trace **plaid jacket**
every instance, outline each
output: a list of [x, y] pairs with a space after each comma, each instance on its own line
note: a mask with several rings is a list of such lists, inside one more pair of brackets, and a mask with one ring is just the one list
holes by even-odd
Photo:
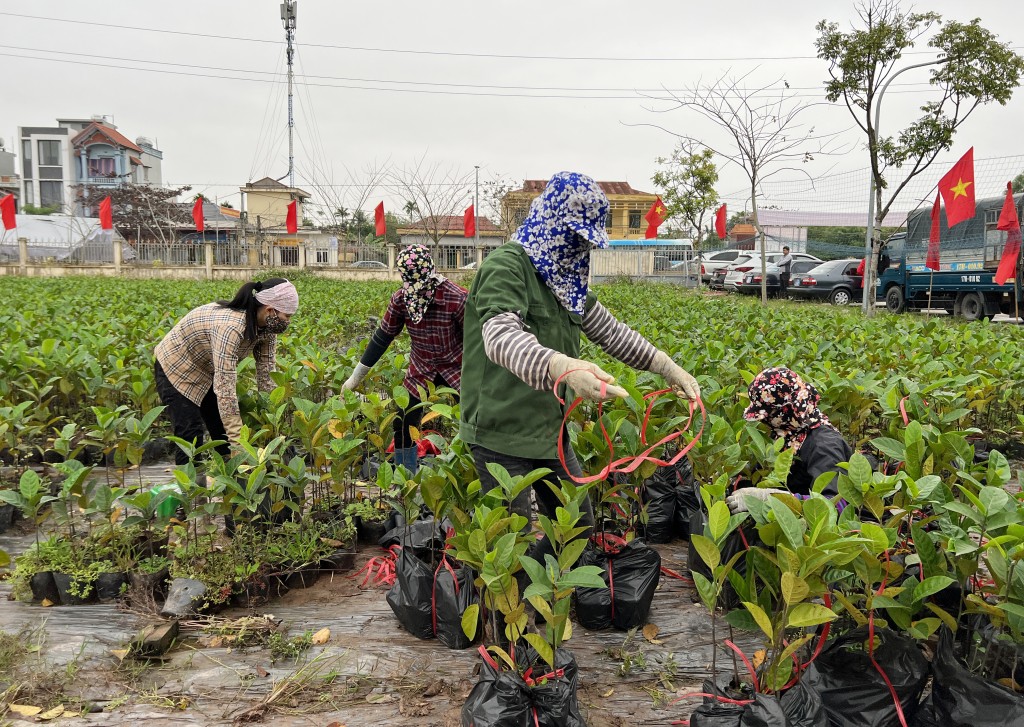
[[415, 396], [419, 388], [427, 389], [428, 382], [432, 383], [439, 375], [451, 388], [460, 389], [463, 345], [463, 325], [467, 291], [446, 279], [435, 291], [434, 300], [419, 323], [412, 323], [407, 317], [403, 291], [399, 289], [392, 297], [380, 326], [383, 333], [392, 338], [398, 335], [403, 327], [408, 328], [411, 340], [410, 365], [403, 385]]
[[181, 319], [156, 347], [155, 354], [169, 381], [180, 393], [198, 406], [212, 387], [217, 398], [220, 415], [230, 442], [237, 443], [242, 425], [236, 390], [238, 362], [251, 354], [255, 357], [257, 385], [261, 392], [274, 389], [269, 374], [274, 369], [276, 353], [276, 335], [260, 333], [254, 341], [244, 341], [245, 312], [222, 307], [214, 302], [192, 310]]

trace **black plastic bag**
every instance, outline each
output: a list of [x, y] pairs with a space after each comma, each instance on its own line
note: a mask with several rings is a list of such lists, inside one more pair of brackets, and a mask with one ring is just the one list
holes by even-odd
[[[801, 681], [783, 694], [781, 698], [774, 695], [756, 694], [750, 704], [738, 705], [720, 701], [711, 697], [704, 697], [704, 703], [690, 715], [690, 727], [828, 727], [828, 720], [820, 698]], [[709, 682], [704, 682], [704, 693], [728, 696]]]
[[[737, 553], [748, 550], [748, 546], [754, 545], [757, 541], [756, 531], [741, 524], [737, 529], [728, 535], [721, 548], [721, 564], [728, 564]], [[689, 573], [699, 573], [710, 581], [714, 580], [712, 572], [693, 545], [688, 543], [687, 566]], [[740, 607], [740, 601], [730, 582], [726, 579], [719, 597], [719, 605], [727, 611]], [[689, 530], [690, 535], [703, 535], [707, 519], [706, 513], [699, 508], [691, 514]], [[747, 570], [747, 557], [742, 555], [733, 565], [733, 571], [741, 577], [745, 577]]]
[[443, 563], [436, 573], [434, 584], [434, 605], [433, 609], [434, 629], [438, 640], [448, 648], [459, 650], [469, 648], [474, 642], [465, 635], [462, 626], [462, 616], [471, 604], [478, 602], [473, 582], [474, 578], [473, 570], [467, 566], [455, 567], [450, 571]]
[[[866, 644], [869, 629], [861, 627], [829, 642], [801, 679], [821, 697], [832, 727], [897, 727], [900, 723], [893, 696], [881, 675], [872, 663]], [[918, 711], [921, 695], [929, 675], [929, 664], [914, 641], [885, 629], [875, 629], [875, 660], [887, 676], [900, 702], [905, 718], [909, 721]]]
[[938, 646], [932, 664], [932, 691], [913, 723], [915, 727], [1024, 727], [1024, 698], [997, 683], [971, 673], [954, 653], [952, 633], [944, 627], [939, 636]]
[[582, 560], [582, 564], [596, 565], [604, 570], [602, 577], [609, 588], [577, 588], [576, 593], [576, 619], [585, 629], [600, 630], [612, 627], [623, 631], [642, 626], [646, 624], [655, 591], [660, 581], [661, 555], [640, 540], [633, 540], [617, 553], [608, 553], [598, 550], [589, 550]]
[[[640, 529], [646, 540], [651, 543], [661, 544], [670, 542], [672, 538], [676, 505], [675, 492], [677, 481], [676, 465], [659, 467], [652, 476], [645, 481], [641, 491], [641, 497], [646, 513], [646, 524]], [[681, 462], [686, 462], [685, 457]]]
[[396, 581], [388, 592], [386, 598], [402, 627], [411, 634], [421, 639], [430, 639], [434, 637], [433, 620], [433, 598], [434, 574], [431, 568], [411, 551], [404, 549], [399, 554], [396, 565]]
[[379, 544], [382, 548], [387, 549], [394, 545], [399, 545], [405, 550], [410, 551], [425, 562], [437, 563], [445, 545], [445, 537], [433, 518], [422, 520], [418, 520], [409, 525], [399, 524], [388, 531], [379, 539]]
[[555, 671], [562, 671], [561, 675], [542, 678], [553, 673], [550, 667], [540, 659], [531, 647], [516, 650], [516, 660], [524, 674], [531, 679], [532, 685], [515, 672], [498, 670], [496, 662], [488, 655], [484, 660], [479, 680], [473, 688], [462, 709], [462, 727], [568, 727], [587, 727], [580, 712], [577, 696], [578, 682], [578, 666], [571, 652], [560, 648], [555, 653]]
[[702, 504], [698, 486], [688, 459], [683, 459], [687, 466], [687, 470], [675, 490], [676, 505], [674, 520], [674, 529], [676, 536], [685, 539], [689, 537], [690, 531], [690, 521], [693, 513], [701, 510]]

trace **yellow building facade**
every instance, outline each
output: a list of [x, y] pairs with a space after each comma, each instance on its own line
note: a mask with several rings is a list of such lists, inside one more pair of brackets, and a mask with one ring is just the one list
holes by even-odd
[[249, 183], [239, 189], [244, 194], [244, 207], [249, 225], [254, 227], [258, 224], [263, 231], [284, 235], [286, 230], [287, 207], [293, 200], [297, 200], [297, 223], [301, 226], [303, 218], [303, 200], [310, 198], [310, 194], [298, 188], [292, 188], [267, 177], [258, 181]]
[[[610, 239], [617, 240], [628, 240], [643, 239], [647, 228], [647, 223], [644, 217], [657, 198], [656, 194], [636, 190], [627, 182], [615, 182], [599, 181], [598, 183], [609, 199], [610, 211], [605, 226]], [[533, 199], [539, 196], [547, 184], [546, 180], [525, 180], [522, 189], [510, 191], [502, 200], [502, 211], [503, 221], [507, 221], [510, 231], [514, 231], [525, 218]]]

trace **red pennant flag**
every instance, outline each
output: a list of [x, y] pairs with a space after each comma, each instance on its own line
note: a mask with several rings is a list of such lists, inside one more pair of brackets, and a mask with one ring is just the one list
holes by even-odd
[[15, 199], [13, 194], [8, 194], [0, 199], [0, 216], [5, 230], [15, 229], [16, 225], [16, 214]]
[[973, 147], [940, 179], [939, 188], [946, 210], [947, 226], [951, 228], [963, 221], [975, 217], [975, 201], [973, 151]]
[[197, 232], [204, 232], [205, 228], [205, 223], [203, 211], [203, 203], [204, 201], [202, 197], [197, 197], [193, 206], [192, 215], [196, 228]]
[[1020, 255], [1022, 235], [1015, 203], [1013, 197], [1012, 183], [1008, 183], [1006, 197], [997, 224], [997, 229], [1008, 232], [1007, 240], [994, 278], [996, 284], [1001, 285], [1015, 278], [1017, 261]]
[[937, 271], [940, 269], [940, 253], [939, 249], [940, 241], [940, 231], [941, 197], [937, 192], [931, 216], [931, 227], [926, 259], [925, 267], [932, 270]]
[[659, 195], [645, 216], [645, 220], [649, 223], [645, 235], [646, 239], [657, 238], [657, 228], [667, 219], [668, 213]]
[[293, 200], [287, 207], [286, 224], [286, 229], [289, 234], [296, 234], [298, 229], [297, 200]]
[[112, 206], [111, 197], [107, 196], [99, 205], [99, 216], [101, 229], [110, 230], [113, 228], [112, 219]]
[[476, 232], [475, 210], [474, 205], [470, 205], [464, 212], [464, 237], [471, 238], [475, 236]]
[[383, 201], [381, 201], [375, 209], [375, 234], [379, 237], [384, 237], [386, 234], [386, 225], [384, 207]]
[[726, 235], [726, 204], [722, 204], [716, 211], [715, 220], [715, 227], [717, 235], [721, 239], [725, 239]]

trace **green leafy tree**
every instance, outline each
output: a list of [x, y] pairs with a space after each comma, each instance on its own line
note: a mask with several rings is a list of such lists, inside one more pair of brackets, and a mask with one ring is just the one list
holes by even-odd
[[1024, 172], [1020, 172], [1012, 181], [1012, 186], [1015, 192], [1019, 191], [1024, 188]]
[[[968, 23], [945, 21], [937, 13], [904, 11], [897, 0], [866, 0], [858, 5], [859, 26], [844, 33], [836, 23], [823, 20], [817, 24], [817, 56], [829, 64], [829, 79], [826, 84], [826, 98], [831, 102], [843, 102], [866, 138], [875, 192], [873, 249], [876, 254], [883, 238], [880, 225], [901, 192], [912, 179], [925, 171], [941, 152], [951, 149], [957, 130], [978, 107], [994, 102], [1006, 105], [1024, 72], [1024, 60], [975, 19]], [[889, 136], [879, 136], [876, 102], [889, 83], [902, 72], [918, 65], [933, 65], [929, 81], [934, 90], [934, 98], [921, 106], [922, 116]], [[929, 60], [910, 66], [901, 63], [903, 55], [934, 30], [927, 44], [935, 53]], [[877, 257], [874, 253], [865, 268], [864, 289], [874, 290]]]
[[705, 232], [704, 219], [718, 203], [718, 195], [714, 188], [719, 178], [718, 170], [714, 162], [714, 152], [710, 149], [701, 147], [691, 141], [685, 140], [679, 143], [669, 158], [660, 157], [656, 160], [661, 168], [652, 177], [653, 184], [658, 188], [670, 219], [680, 222], [696, 231], [695, 247], [699, 246]]

